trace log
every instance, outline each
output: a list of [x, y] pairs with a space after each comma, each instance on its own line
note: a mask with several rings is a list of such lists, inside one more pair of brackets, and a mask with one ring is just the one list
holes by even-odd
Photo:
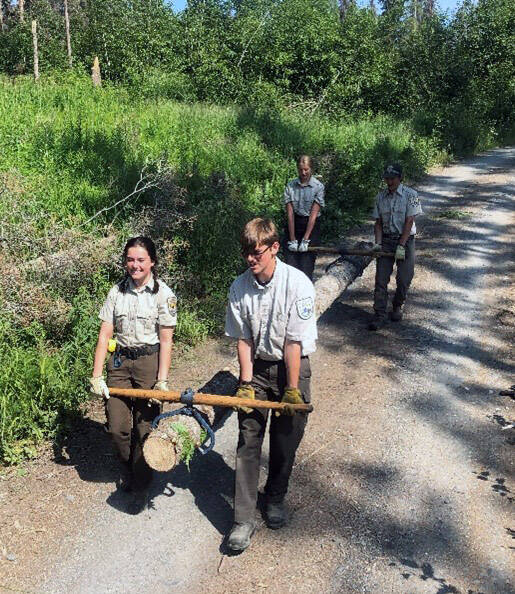
[[375, 258], [382, 257], [394, 257], [396, 253], [392, 252], [373, 251], [369, 249], [368, 250], [362, 249], [344, 249], [336, 247], [331, 247], [317, 246], [315, 247], [309, 247], [307, 251], [319, 254], [333, 254], [341, 256], [351, 255]]
[[[143, 445], [143, 454], [148, 465], [155, 470], [163, 472], [168, 471], [175, 467], [179, 462], [184, 461], [188, 466], [194, 452], [202, 443], [204, 437], [201, 427], [194, 418], [181, 415], [164, 418], [160, 421], [158, 427], [149, 434]], [[198, 406], [197, 409], [211, 426], [214, 421], [215, 413], [212, 407], [206, 406]]]

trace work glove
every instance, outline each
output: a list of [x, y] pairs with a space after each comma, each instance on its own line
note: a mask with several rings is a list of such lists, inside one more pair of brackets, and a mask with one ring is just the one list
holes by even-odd
[[99, 376], [100, 377], [93, 377], [89, 379], [90, 385], [90, 392], [97, 396], [104, 397], [107, 401], [110, 397], [109, 389], [103, 377]]
[[372, 248], [371, 248], [373, 252], [378, 252], [382, 251], [382, 245], [378, 243], [373, 243]]
[[[234, 396], [238, 398], [255, 399], [255, 391], [253, 387], [248, 383], [240, 383], [240, 384]], [[238, 405], [234, 407], [234, 410], [240, 410], [247, 414], [249, 414], [254, 410], [250, 407], [240, 406]]]
[[309, 246], [310, 240], [306, 239], [302, 239], [302, 240], [299, 245], [298, 250], [298, 252], [307, 252]]
[[[285, 404], [302, 404], [304, 403], [301, 392], [298, 388], [286, 387], [281, 402]], [[276, 417], [280, 414], [291, 416], [295, 415], [295, 410], [292, 408], [287, 406], [280, 411], [276, 411]]]
[[396, 248], [395, 256], [395, 260], [399, 260], [401, 261], [405, 260], [405, 247], [399, 244], [398, 244]]
[[[169, 391], [170, 389], [167, 380], [158, 380], [154, 386], [153, 388], [154, 390], [165, 391]], [[155, 405], [161, 405], [162, 401], [154, 398], [150, 398], [148, 401], [148, 406]]]
[[287, 247], [288, 245], [288, 250], [292, 252], [297, 252], [299, 247], [298, 242], [297, 240], [290, 240], [292, 241], [288, 241]]

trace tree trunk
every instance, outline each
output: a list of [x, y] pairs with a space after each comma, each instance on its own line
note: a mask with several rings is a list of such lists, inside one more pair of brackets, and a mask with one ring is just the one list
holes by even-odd
[[34, 58], [34, 78], [36, 83], [39, 79], [39, 69], [38, 48], [37, 25], [37, 21], [32, 19], [32, 34], [33, 38]]
[[[145, 442], [143, 450], [145, 459], [152, 468], [159, 471], [168, 471], [174, 468], [184, 457], [184, 436], [178, 434], [177, 430], [173, 428], [174, 423], [180, 422], [187, 426], [188, 433], [187, 442], [199, 447], [200, 428], [196, 421], [190, 417], [175, 416], [161, 421], [156, 429], [152, 431]], [[350, 256], [343, 256], [328, 266], [326, 273], [315, 283], [316, 301], [316, 313], [317, 319], [329, 308], [337, 297], [360, 275], [371, 261], [372, 257]], [[238, 361], [236, 357], [230, 362], [229, 366], [215, 374], [199, 391], [211, 394], [234, 394], [238, 382], [239, 372]], [[218, 414], [215, 408], [207, 406], [197, 406], [212, 426]], [[360, 242], [340, 246], [349, 249], [370, 249], [372, 245], [368, 242]], [[225, 416], [225, 412], [221, 411], [220, 416]]]
[[92, 78], [93, 86], [96, 87], [100, 87], [101, 85], [101, 75], [99, 63], [99, 60], [97, 56], [95, 56], [94, 61], [92, 68]]
[[67, 50], [69, 67], [72, 68], [72, 52], [70, 34], [69, 14], [68, 11], [68, 1], [64, 0], [64, 8], [65, 26], [66, 36]]
[[18, 4], [19, 10], [19, 20], [22, 22], [24, 22], [24, 6], [25, 0], [19, 0], [19, 6]]

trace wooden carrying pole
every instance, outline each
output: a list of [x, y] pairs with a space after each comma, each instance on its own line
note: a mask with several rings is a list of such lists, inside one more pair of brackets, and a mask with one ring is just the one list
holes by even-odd
[[375, 258], [380, 257], [394, 257], [396, 253], [390, 252], [374, 251], [370, 250], [348, 249], [339, 249], [335, 247], [324, 247], [309, 247], [307, 251], [319, 254], [324, 254], [324, 253], [340, 255], [350, 255], [366, 257], [371, 257]]
[[[250, 408], [262, 408], [278, 410], [282, 410], [285, 408], [291, 408], [296, 411], [301, 412], [313, 412], [313, 406], [306, 404], [286, 404], [278, 402], [239, 398], [231, 396], [195, 393], [193, 399], [193, 404], [198, 405], [203, 405], [229, 407], [242, 406]], [[147, 399], [155, 399], [163, 401], [176, 402], [180, 402], [181, 394], [179, 391], [167, 391], [136, 389], [114, 388], [109, 388], [110, 394], [118, 396]]]

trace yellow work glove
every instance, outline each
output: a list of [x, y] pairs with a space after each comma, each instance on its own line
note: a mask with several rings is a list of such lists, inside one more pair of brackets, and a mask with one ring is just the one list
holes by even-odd
[[[281, 402], [285, 404], [303, 404], [304, 402], [301, 392], [298, 388], [286, 387]], [[284, 414], [289, 416], [293, 416], [295, 414], [295, 410], [291, 407], [286, 406], [281, 411], [277, 411], [276, 414]]]
[[[169, 391], [170, 389], [168, 384], [168, 380], [158, 380], [154, 386], [153, 388], [154, 390], [165, 391]], [[150, 398], [148, 401], [148, 406], [155, 405], [161, 405], [162, 401], [154, 398]]]
[[[255, 400], [255, 391], [253, 387], [248, 383], [240, 383], [239, 387], [233, 397], [250, 399]], [[233, 408], [236, 410], [240, 410], [249, 415], [253, 410], [252, 408], [238, 405]]]
[[395, 256], [395, 260], [401, 260], [399, 261], [405, 260], [405, 246], [398, 244], [396, 249]]
[[109, 389], [103, 377], [99, 376], [100, 377], [93, 377], [89, 379], [90, 385], [90, 392], [97, 396], [103, 397], [107, 400], [110, 396]]

